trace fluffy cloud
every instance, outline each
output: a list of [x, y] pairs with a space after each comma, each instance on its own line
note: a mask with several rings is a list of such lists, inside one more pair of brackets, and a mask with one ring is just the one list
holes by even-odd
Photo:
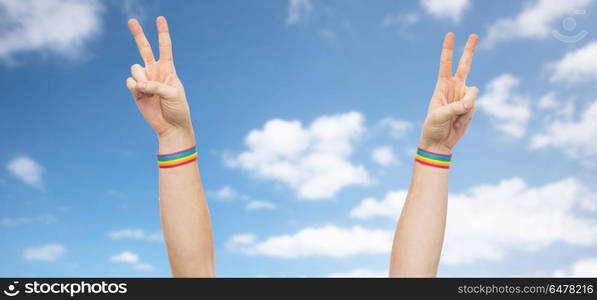
[[383, 199], [379, 200], [375, 198], [371, 197], [363, 199], [360, 204], [351, 210], [350, 215], [352, 217], [363, 219], [369, 219], [380, 216], [397, 219], [404, 203], [407, 194], [407, 190], [398, 190], [396, 191], [391, 191], [386, 194]]
[[21, 0], [17, 1], [7, 0], [0, 0], [0, 16], [4, 29], [0, 33], [0, 59], [11, 61], [15, 54], [23, 52], [38, 52], [47, 51], [70, 58], [79, 56], [88, 40], [99, 33], [101, 29], [101, 14], [104, 10], [101, 2], [94, 0], [79, 1], [75, 0], [46, 0], [42, 1], [30, 0]]
[[580, 116], [578, 121], [565, 118], [549, 122], [546, 126], [543, 133], [534, 135], [531, 141], [531, 149], [550, 148], [558, 148], [562, 150], [571, 157], [580, 159], [586, 156], [597, 156], [597, 145], [595, 142], [597, 139], [597, 99], [587, 106]]
[[555, 96], [554, 92], [550, 92], [541, 97], [537, 103], [537, 107], [543, 109], [554, 109], [558, 107], [558, 101]]
[[240, 234], [236, 234], [231, 237], [228, 241], [227, 244], [227, 248], [230, 250], [237, 250], [246, 251], [246, 247], [252, 245], [257, 240], [257, 236], [255, 234], [249, 233], [242, 233]]
[[141, 2], [141, 0], [121, 0], [123, 1], [119, 1], [121, 5], [121, 8], [123, 12], [127, 17], [127, 18], [131, 18], [144, 19], [146, 16], [146, 12], [145, 8]]
[[460, 20], [462, 15], [466, 9], [470, 6], [470, 0], [419, 0], [422, 6], [426, 12], [437, 18], [444, 19], [449, 19], [456, 22]]
[[313, 6], [310, 0], [289, 0], [288, 13], [286, 23], [290, 25], [295, 24], [299, 22], [303, 19], [309, 16], [313, 10]]
[[519, 38], [532, 38], [537, 39], [549, 37], [552, 32], [552, 24], [556, 21], [561, 21], [564, 16], [573, 15], [575, 11], [586, 7], [593, 0], [569, 0], [565, 1], [553, 0], [537, 0], [528, 5], [516, 16], [512, 18], [502, 19], [491, 25], [488, 30], [485, 40], [485, 46], [491, 46], [500, 41], [509, 40]]
[[261, 210], [271, 210], [276, 209], [276, 205], [270, 202], [266, 201], [252, 201], [247, 204], [246, 208], [248, 211]]
[[119, 240], [120, 239], [144, 240], [149, 241], [163, 241], [162, 234], [159, 232], [150, 234], [145, 232], [144, 230], [138, 229], [132, 229], [129, 228], [113, 231], [108, 234], [111, 239]]
[[213, 197], [219, 199], [231, 199], [235, 198], [239, 195], [236, 190], [229, 186], [224, 186], [218, 190], [208, 193]]
[[133, 267], [134, 270], [145, 272], [151, 272], [155, 270], [155, 268], [153, 265], [145, 263], [137, 263], [139, 264], [135, 264]]
[[572, 264], [569, 268], [562, 270], [558, 270], [553, 273], [553, 277], [597, 277], [597, 257], [591, 257], [593, 258], [588, 258], [580, 260]]
[[552, 122], [554, 118], [564, 118], [568, 120], [573, 117], [576, 109], [575, 104], [574, 97], [571, 97], [566, 100], [558, 99], [555, 92], [548, 92], [540, 98], [536, 103], [536, 107], [548, 113], [545, 117], [545, 121]]
[[386, 254], [390, 252], [393, 233], [394, 232], [376, 229], [368, 229], [358, 226], [354, 226], [350, 228], [343, 228], [330, 225], [316, 228], [312, 227], [305, 228], [293, 234], [273, 236], [261, 241], [257, 241], [257, 237], [252, 234], [237, 235], [233, 236], [228, 244], [231, 249], [254, 255], [263, 255], [284, 258], [296, 258], [314, 256], [324, 256], [337, 258], [363, 254]]
[[20, 156], [8, 162], [6, 168], [12, 175], [21, 180], [28, 185], [39, 189], [43, 189], [42, 174], [44, 170], [37, 162], [30, 158], [26, 156]]
[[352, 164], [349, 160], [352, 153], [353, 144], [362, 134], [365, 130], [363, 123], [365, 118], [357, 111], [344, 114], [319, 117], [305, 129], [299, 121], [289, 121], [278, 119], [267, 121], [262, 130], [252, 130], [244, 140], [248, 150], [227, 161], [231, 167], [238, 167], [251, 172], [263, 178], [279, 181], [296, 191], [299, 198], [310, 199], [330, 198], [345, 186], [368, 184], [369, 176], [364, 166]]
[[402, 120], [389, 117], [381, 120], [379, 124], [384, 128], [387, 129], [392, 137], [398, 139], [404, 137], [412, 128], [412, 123]]
[[477, 105], [481, 110], [492, 118], [493, 127], [511, 137], [520, 138], [525, 134], [526, 128], [528, 121], [531, 116], [529, 101], [526, 97], [513, 93], [513, 89], [519, 84], [519, 79], [510, 74], [503, 74], [494, 79], [487, 85], [486, 90], [477, 101]]
[[326, 40], [332, 41], [336, 39], [337, 37], [337, 32], [330, 28], [323, 28], [319, 30], [319, 32], [320, 36]]
[[374, 149], [373, 150], [371, 154], [371, 159], [376, 163], [382, 166], [386, 167], [394, 165], [398, 163], [398, 161], [391, 146], [381, 146]]
[[141, 262], [138, 254], [128, 251], [124, 251], [120, 253], [112, 256], [111, 256], [109, 260], [110, 262], [127, 264], [132, 266], [133, 270], [144, 272], [150, 272], [155, 270], [155, 267], [152, 265], [147, 263]]
[[553, 70], [553, 73], [551, 77], [551, 81], [578, 82], [597, 78], [597, 41], [594, 41], [581, 48], [568, 53], [561, 59], [559, 61], [553, 62], [548, 65], [548, 69]]
[[378, 277], [386, 277], [390, 276], [388, 270], [380, 270], [360, 269], [350, 271], [346, 272], [341, 272], [330, 274], [324, 277], [341, 278], [357, 278]]
[[[443, 262], [450, 264], [470, 263], [482, 260], [499, 260], [506, 256], [508, 250], [535, 251], [546, 247], [557, 242], [562, 242], [577, 245], [593, 245], [597, 243], [597, 220], [583, 215], [577, 212], [596, 212], [597, 197], [574, 178], [565, 179], [538, 187], [529, 187], [522, 179], [514, 178], [502, 181], [495, 185], [483, 185], [471, 188], [465, 193], [450, 195], [444, 251], [442, 255]], [[372, 198], [365, 199], [351, 211], [351, 216], [362, 219], [369, 219], [377, 216], [395, 219], [400, 215], [407, 191], [399, 190], [388, 193], [384, 199], [379, 200]]]
[[404, 14], [394, 13], [390, 13], [385, 15], [381, 23], [381, 26], [385, 28], [391, 27], [395, 25], [410, 25], [414, 24], [418, 22], [420, 17], [417, 13], [408, 13]]
[[66, 248], [61, 244], [54, 243], [52, 244], [48, 244], [36, 247], [27, 248], [23, 253], [23, 257], [27, 260], [34, 261], [53, 261], [59, 258], [65, 254]]
[[43, 214], [38, 216], [32, 217], [5, 217], [0, 220], [0, 226], [12, 227], [15, 226], [31, 224], [35, 223], [44, 224], [51, 224], [56, 221], [56, 217], [52, 215], [48, 214]]
[[139, 256], [136, 254], [131, 252], [125, 251], [111, 257], [110, 256], [110, 260], [111, 262], [124, 263], [131, 263], [131, 264], [139, 262]]

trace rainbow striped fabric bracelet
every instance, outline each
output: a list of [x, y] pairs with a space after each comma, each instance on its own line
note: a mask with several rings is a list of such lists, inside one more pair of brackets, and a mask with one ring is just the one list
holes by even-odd
[[424, 165], [440, 168], [448, 169], [450, 167], [451, 159], [452, 155], [441, 154], [428, 151], [423, 149], [419, 147], [417, 148], [417, 152], [415, 157], [415, 161], [420, 163]]
[[196, 145], [191, 147], [174, 153], [166, 154], [157, 154], [158, 160], [158, 164], [159, 168], [171, 168], [187, 164], [197, 160], [197, 156]]

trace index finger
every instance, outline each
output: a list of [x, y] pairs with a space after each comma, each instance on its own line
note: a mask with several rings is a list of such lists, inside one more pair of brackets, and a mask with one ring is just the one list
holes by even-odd
[[171, 39], [170, 38], [168, 25], [166, 20], [162, 15], [156, 19], [159, 41], [159, 50], [160, 60], [172, 61], [173, 60]]
[[154, 61], [154, 58], [151, 47], [143, 32], [142, 28], [139, 23], [136, 19], [129, 19], [128, 24], [129, 28], [135, 40], [137, 46], [139, 50], [140, 54], [146, 65]]
[[446, 34], [444, 39], [442, 52], [440, 58], [439, 77], [443, 77], [447, 78], [452, 76], [452, 62], [454, 43], [455, 38], [454, 33], [450, 32]]
[[460, 60], [458, 68], [455, 76], [465, 82], [470, 71], [474, 54], [475, 49], [479, 38], [476, 34], [471, 34], [469, 37]]

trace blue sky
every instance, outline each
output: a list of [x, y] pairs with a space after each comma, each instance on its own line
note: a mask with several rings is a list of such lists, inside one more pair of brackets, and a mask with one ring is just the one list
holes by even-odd
[[380, 276], [387, 272], [391, 237], [408, 186], [413, 154], [435, 79], [442, 37], [448, 31], [456, 32], [458, 57], [468, 34], [477, 32], [482, 40], [467, 84], [481, 88], [476, 117], [468, 133], [455, 149], [451, 175], [447, 234], [439, 276], [597, 276], [597, 178], [593, 161], [597, 156], [597, 98], [593, 87], [597, 78], [597, 39], [591, 30], [597, 23], [591, 16], [597, 4], [590, 0], [558, 1], [548, 0], [495, 2], [462, 0], [378, 1], [303, 0], [255, 1], [0, 1], [0, 83], [3, 90], [0, 127], [5, 136], [0, 143], [0, 276], [169, 276], [168, 262], [161, 237], [157, 194], [156, 137], [138, 112], [124, 83], [132, 64], [141, 62], [125, 22], [130, 17], [139, 18], [151, 43], [157, 41], [154, 18], [164, 14], [170, 23], [176, 67], [187, 93], [198, 141], [200, 166], [212, 216], [219, 276]]

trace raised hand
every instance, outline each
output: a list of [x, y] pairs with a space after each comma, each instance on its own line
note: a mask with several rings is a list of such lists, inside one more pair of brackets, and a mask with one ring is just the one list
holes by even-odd
[[132, 65], [131, 70], [132, 76], [127, 79], [126, 83], [133, 96], [138, 107], [145, 119], [152, 127], [160, 138], [172, 135], [192, 137], [193, 136], [188, 105], [183, 86], [176, 73], [173, 60], [171, 41], [167, 22], [165, 18], [160, 16], [156, 19], [159, 41], [159, 61], [155, 60], [151, 47], [139, 23], [136, 19], [129, 20], [128, 24], [144, 63], [144, 68], [138, 64]]
[[[417, 156], [409, 189], [396, 230], [393, 244], [389, 275], [395, 277], [432, 277], [436, 275], [442, 248], [446, 223], [449, 176], [449, 163], [437, 164], [422, 163]], [[440, 61], [439, 74], [435, 90], [429, 104], [428, 111], [418, 146], [433, 153], [450, 154], [454, 146], [464, 134], [475, 111], [474, 101], [479, 93], [476, 87], [467, 87], [466, 83], [478, 37], [474, 35], [470, 35], [455, 75], [452, 75], [452, 60], [454, 44], [454, 33], [448, 33], [445, 37]], [[432, 161], [440, 163], [440, 159]]]
[[474, 34], [470, 35], [459, 63], [455, 76], [452, 73], [452, 61], [455, 37], [453, 33], [447, 33], [444, 39], [440, 62], [439, 72], [437, 84], [429, 105], [426, 119], [424, 123], [422, 135], [420, 141], [420, 147], [441, 153], [449, 153], [466, 131], [472, 119], [475, 109], [474, 101], [478, 94], [478, 88], [466, 86], [466, 80], [470, 70], [475, 48], [478, 41], [478, 36]]
[[[161, 223], [173, 277], [214, 277], [214, 259], [213, 242], [209, 212], [202, 185], [197, 161], [196, 159], [172, 168], [159, 168], [159, 194]], [[163, 16], [156, 19], [159, 41], [159, 61], [155, 60], [151, 47], [137, 20], [131, 19], [128, 23], [144, 63], [144, 67], [136, 64], [131, 67], [132, 77], [127, 78], [127, 85], [141, 113], [158, 135], [159, 145], [158, 153], [165, 154], [180, 153], [181, 150], [188, 149], [195, 145], [195, 139], [191, 122], [190, 113], [183, 86], [178, 77], [173, 63], [171, 41], [166, 20]]]

